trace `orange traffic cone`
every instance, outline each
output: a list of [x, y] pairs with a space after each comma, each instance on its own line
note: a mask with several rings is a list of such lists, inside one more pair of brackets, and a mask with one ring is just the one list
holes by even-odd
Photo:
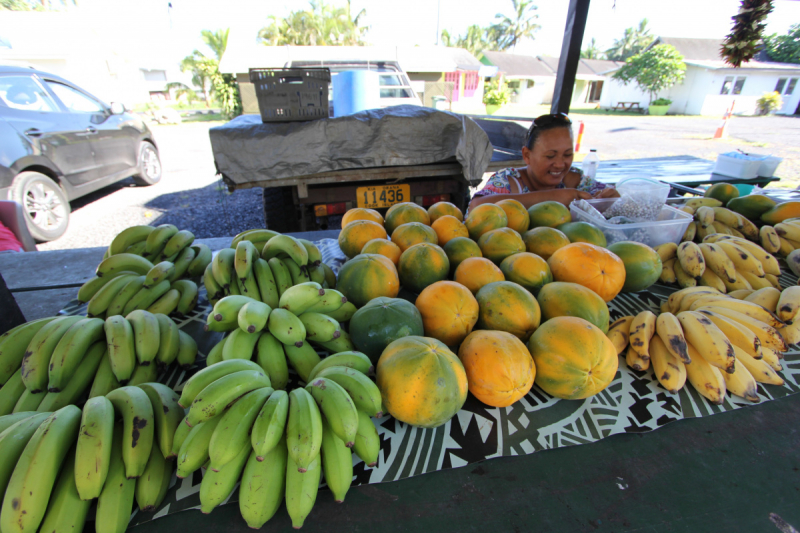
[[717, 128], [713, 138], [718, 139], [722, 138], [726, 136], [726, 130], [728, 122], [732, 115], [735, 103], [735, 101], [733, 101], [730, 107], [723, 116], [722, 124]]

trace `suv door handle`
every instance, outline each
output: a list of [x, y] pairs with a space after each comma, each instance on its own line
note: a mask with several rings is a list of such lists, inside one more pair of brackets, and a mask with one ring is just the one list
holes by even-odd
[[91, 126], [90, 126], [86, 128], [86, 132], [90, 134], [94, 134], [97, 133], [97, 129]]
[[26, 136], [33, 137], [40, 137], [44, 134], [43, 133], [42, 131], [36, 128], [30, 128], [24, 132]]

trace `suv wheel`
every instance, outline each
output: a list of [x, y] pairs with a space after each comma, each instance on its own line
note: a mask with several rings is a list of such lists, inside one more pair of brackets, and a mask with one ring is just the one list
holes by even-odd
[[35, 240], [39, 242], [45, 242], [55, 240], [64, 234], [68, 225], [70, 210], [70, 206], [66, 196], [59, 185], [48, 177], [37, 172], [22, 172], [15, 179], [11, 192], [13, 199], [22, 205], [28, 229]]
[[138, 164], [139, 168], [138, 174], [133, 176], [133, 181], [138, 185], [147, 186], [155, 184], [161, 180], [162, 172], [162, 168], [159, 156], [155, 147], [148, 142], [144, 141], [140, 144]]

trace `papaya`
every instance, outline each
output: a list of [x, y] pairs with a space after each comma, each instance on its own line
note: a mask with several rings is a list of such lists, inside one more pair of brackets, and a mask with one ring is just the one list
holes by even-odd
[[620, 241], [609, 246], [608, 250], [616, 255], [622, 260], [625, 270], [625, 281], [622, 287], [622, 292], [638, 292], [646, 289], [658, 281], [662, 271], [662, 262], [658, 253], [652, 248], [642, 243], [630, 241]]
[[371, 300], [352, 316], [349, 323], [349, 331], [350, 337], [356, 349], [369, 357], [373, 364], [377, 362], [384, 349], [392, 342], [400, 338], [413, 335], [418, 336], [424, 335], [423, 319], [417, 307], [409, 301], [400, 298], [378, 297]]
[[482, 253], [477, 243], [468, 237], [457, 237], [447, 242], [443, 248], [447, 256], [450, 263], [450, 270], [452, 274], [461, 262], [470, 257], [482, 257]]
[[530, 217], [527, 210], [522, 203], [514, 199], [506, 199], [496, 202], [496, 205], [500, 206], [506, 213], [508, 220], [507, 226], [521, 234], [528, 230], [530, 225]]
[[510, 228], [506, 227], [489, 231], [483, 234], [478, 240], [478, 244], [484, 257], [499, 265], [506, 257], [525, 251], [525, 245], [519, 233]]
[[452, 203], [444, 201], [440, 201], [428, 207], [427, 211], [430, 219], [430, 223], [432, 224], [439, 218], [443, 216], [453, 216], [460, 221], [464, 219], [462, 211], [457, 206]]
[[439, 245], [443, 246], [456, 237], [469, 237], [469, 233], [465, 225], [457, 218], [451, 215], [443, 215], [433, 221], [431, 227], [436, 233]]
[[562, 247], [570, 244], [570, 241], [564, 233], [554, 228], [543, 226], [541, 227], [533, 228], [522, 234], [522, 238], [528, 252], [535, 254], [546, 260], [557, 250]]
[[341, 227], [344, 228], [351, 222], [357, 220], [370, 220], [378, 223], [382, 225], [384, 224], [384, 219], [380, 212], [373, 209], [363, 208], [354, 208], [349, 210], [342, 216]]
[[383, 296], [392, 298], [398, 295], [400, 284], [397, 269], [392, 261], [383, 255], [375, 254], [361, 254], [344, 263], [339, 271], [337, 281], [337, 289], [350, 301], [357, 307], [362, 307], [374, 298]]
[[362, 254], [379, 254], [388, 258], [396, 265], [398, 264], [400, 256], [402, 252], [399, 246], [388, 239], [382, 238], [377, 238], [369, 241], [364, 245], [361, 251]]
[[757, 194], [750, 194], [750, 195], [734, 198], [730, 200], [726, 205], [727, 208], [751, 220], [757, 220], [766, 212], [775, 207], [777, 203], [773, 200], [765, 195]]
[[418, 295], [415, 304], [422, 317], [425, 335], [436, 339], [449, 346], [458, 346], [472, 330], [478, 319], [479, 305], [473, 294], [462, 284], [452, 281], [443, 280], [432, 284], [427, 287]]
[[517, 283], [528, 290], [535, 295], [538, 293], [542, 286], [553, 281], [553, 277], [547, 262], [542, 258], [529, 252], [523, 252], [506, 257], [500, 265], [500, 269], [506, 280]]
[[608, 249], [592, 244], [584, 242], [575, 242], [559, 249], [547, 260], [554, 280], [559, 281], [577, 283], [595, 292], [606, 302], [610, 301], [621, 291], [625, 281], [626, 274], [623, 261]]
[[409, 222], [419, 222], [426, 225], [430, 225], [430, 218], [426, 209], [415, 203], [411, 202], [402, 202], [392, 205], [387, 211], [385, 217], [384, 224], [387, 234], [390, 236], [399, 225]]
[[605, 334], [608, 330], [610, 314], [606, 302], [592, 290], [576, 283], [564, 282], [553, 282], [542, 287], [537, 296], [537, 301], [541, 310], [542, 321], [547, 321], [556, 317], [567, 316], [579, 317], [595, 325]]
[[483, 286], [475, 296], [478, 302], [480, 311], [477, 325], [479, 329], [505, 331], [514, 335], [525, 342], [540, 324], [542, 316], [538, 302], [530, 292], [519, 284], [508, 281], [498, 281]]
[[565, 234], [571, 243], [580, 242], [585, 242], [603, 247], [607, 247], [607, 241], [605, 236], [601, 230], [592, 224], [585, 222], [580, 221], [576, 222], [570, 222], [562, 224], [555, 228]]
[[528, 212], [530, 221], [529, 228], [543, 227], [555, 227], [572, 221], [569, 209], [560, 202], [552, 201], [546, 201], [535, 204], [528, 208]]
[[397, 269], [402, 286], [411, 292], [419, 293], [425, 288], [433, 283], [447, 279], [450, 268], [449, 260], [443, 249], [437, 245], [429, 243], [420, 243], [410, 247], [402, 253]]
[[717, 199], [725, 206], [731, 199], [739, 197], [740, 195], [738, 188], [731, 184], [722, 182], [724, 183], [716, 183], [708, 188], [704, 193], [704, 197]]
[[384, 226], [374, 221], [361, 219], [352, 221], [339, 232], [338, 243], [341, 250], [348, 258], [352, 258], [359, 254], [366, 243], [373, 239], [380, 238], [387, 239], [387, 234]]
[[492, 230], [507, 227], [508, 221], [507, 215], [503, 209], [495, 204], [487, 203], [477, 206], [469, 211], [464, 222], [471, 238], [476, 241], [485, 233]]
[[772, 225], [782, 222], [787, 219], [791, 218], [800, 217], [800, 201], [789, 201], [778, 204], [769, 210], [763, 213], [760, 218], [762, 222]]
[[490, 260], [482, 257], [469, 257], [460, 263], [455, 270], [453, 276], [454, 281], [461, 284], [475, 294], [485, 285], [497, 281], [505, 281], [506, 279], [502, 270]]
[[423, 242], [438, 244], [438, 238], [435, 230], [431, 227], [420, 222], [410, 222], [397, 226], [391, 234], [391, 241], [395, 243], [403, 251], [414, 245]]

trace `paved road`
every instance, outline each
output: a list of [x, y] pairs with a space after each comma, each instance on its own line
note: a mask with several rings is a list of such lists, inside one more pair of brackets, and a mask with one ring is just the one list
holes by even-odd
[[[200, 239], [232, 235], [246, 229], [263, 226], [260, 189], [242, 190], [229, 195], [216, 177], [207, 129], [214, 123], [190, 123], [176, 126], [155, 126], [154, 131], [160, 148], [164, 170], [163, 182], [151, 187], [137, 187], [129, 179], [72, 203], [73, 212], [67, 233], [59, 240], [38, 246], [40, 250], [48, 250], [108, 245], [117, 233], [129, 225], [170, 223], [191, 231]], [[720, 121], [711, 118], [583, 115], [574, 114], [572, 119], [586, 122], [582, 149], [596, 148], [602, 160], [683, 155], [691, 155], [712, 160], [720, 153], [738, 149], [784, 157], [777, 173], [794, 189], [800, 184], [800, 117], [734, 117], [730, 123], [728, 141], [713, 140], [712, 136]]]

